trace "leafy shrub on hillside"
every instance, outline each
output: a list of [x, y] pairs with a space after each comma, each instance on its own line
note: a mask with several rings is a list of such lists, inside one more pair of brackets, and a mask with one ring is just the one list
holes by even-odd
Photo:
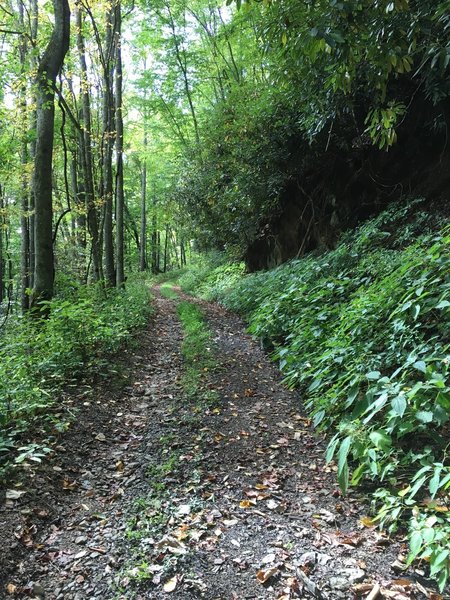
[[50, 317], [39, 324], [26, 317], [11, 325], [2, 338], [0, 353], [0, 461], [2, 454], [6, 458], [14, 447], [14, 439], [21, 433], [35, 426], [37, 422], [50, 415], [48, 410], [57, 401], [57, 392], [62, 385], [90, 372], [106, 370], [105, 360], [108, 354], [117, 352], [134, 330], [145, 323], [151, 308], [148, 288], [142, 280], [128, 281], [126, 290], [110, 291], [107, 300], [102, 291], [94, 286], [82, 287], [76, 291], [76, 299], [72, 297], [69, 289], [66, 298], [57, 298], [50, 302]]
[[419, 556], [430, 561], [431, 573], [443, 588], [450, 573], [450, 511], [448, 491], [450, 487], [450, 465], [447, 455], [450, 402], [450, 227], [437, 234], [427, 231], [428, 215], [416, 211], [412, 219], [410, 206], [395, 206], [346, 236], [334, 251], [293, 261], [274, 270], [243, 277], [220, 296], [225, 305], [244, 314], [249, 321], [251, 332], [262, 339], [280, 365], [288, 385], [301, 389], [315, 426], [333, 433], [328, 449], [327, 460], [336, 459], [340, 486], [344, 490], [367, 479], [382, 485], [375, 494], [380, 525], [394, 529], [403, 514], [410, 514], [410, 561]]
[[215, 300], [223, 296], [241, 279], [245, 268], [243, 263], [232, 264], [228, 263], [224, 263], [225, 257], [219, 254], [210, 254], [203, 260], [201, 260], [182, 276], [179, 281], [182, 288], [185, 292], [192, 292], [203, 299], [210, 300]]

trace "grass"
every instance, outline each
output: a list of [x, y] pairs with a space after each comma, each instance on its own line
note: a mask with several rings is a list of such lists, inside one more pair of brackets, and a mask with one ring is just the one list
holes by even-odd
[[173, 288], [174, 282], [169, 281], [161, 284], [160, 289], [161, 296], [167, 299], [172, 300], [177, 300], [179, 297], [177, 293], [175, 292]]
[[178, 304], [177, 311], [183, 328], [184, 338], [181, 349], [186, 365], [185, 372], [183, 376], [182, 383], [187, 400], [194, 403], [194, 408], [200, 410], [205, 406], [215, 406], [218, 401], [217, 393], [205, 387], [205, 377], [208, 372], [218, 368], [218, 363], [214, 355], [212, 335], [205, 322], [201, 308], [190, 302], [183, 301]]

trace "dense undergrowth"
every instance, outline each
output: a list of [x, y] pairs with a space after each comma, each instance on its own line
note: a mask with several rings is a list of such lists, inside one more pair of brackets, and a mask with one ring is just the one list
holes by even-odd
[[51, 451], [41, 439], [50, 440], [67, 427], [69, 415], [63, 413], [58, 406], [59, 391], [65, 386], [76, 383], [82, 376], [107, 375], [111, 372], [110, 358], [129, 340], [134, 330], [144, 325], [152, 308], [148, 287], [143, 279], [137, 278], [128, 282], [125, 290], [110, 290], [107, 297], [100, 287], [65, 284], [61, 294], [50, 303], [50, 318], [41, 321], [27, 317], [19, 318], [10, 323], [1, 336], [0, 359], [0, 478], [11, 468], [27, 461], [39, 462], [42, 456]]
[[242, 265], [221, 265], [209, 271], [202, 265], [180, 278], [183, 288], [214, 300], [246, 316], [252, 333], [261, 338], [284, 373], [287, 384], [300, 389], [315, 426], [331, 435], [326, 460], [336, 460], [340, 486], [345, 493], [349, 486], [366, 482], [374, 491], [375, 522], [391, 531], [407, 523], [410, 543], [409, 563], [419, 557], [429, 562], [431, 574], [443, 589], [450, 574], [450, 462], [448, 458], [450, 393], [449, 369], [450, 347], [450, 230], [448, 226], [437, 232], [429, 227], [430, 219], [418, 200], [405, 205], [397, 205], [343, 237], [335, 250], [293, 261], [274, 270], [243, 276]]

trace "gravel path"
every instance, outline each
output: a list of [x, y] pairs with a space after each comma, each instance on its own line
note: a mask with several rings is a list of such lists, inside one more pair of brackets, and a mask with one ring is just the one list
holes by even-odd
[[[240, 320], [217, 305], [199, 302], [212, 333], [218, 368], [204, 373], [200, 391], [212, 393], [216, 401], [208, 405], [185, 393], [182, 384], [184, 368], [180, 350], [182, 335], [173, 300], [162, 298], [157, 291], [156, 315], [139, 340], [139, 347], [123, 355], [119, 375], [112, 382], [83, 387], [62, 399], [66, 409], [78, 411], [74, 424], [60, 439], [51, 458], [43, 465], [23, 474], [21, 484], [8, 487], [25, 492], [1, 505], [0, 598], [97, 599], [101, 600], [162, 598], [222, 600], [319, 598], [332, 600], [356, 598], [440, 599], [417, 571], [402, 572], [398, 556], [406, 552], [401, 540], [390, 540], [371, 526], [366, 505], [353, 493], [342, 499], [336, 484], [333, 466], [324, 465], [324, 441], [316, 436], [301, 409], [299, 397], [281, 384], [278, 371], [246, 331]], [[116, 385], [125, 376], [127, 384]]]

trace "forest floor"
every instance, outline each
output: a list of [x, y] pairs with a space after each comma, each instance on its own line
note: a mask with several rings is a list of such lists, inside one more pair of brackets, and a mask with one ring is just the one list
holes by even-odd
[[156, 313], [136, 348], [123, 355], [119, 372], [127, 377], [126, 385], [117, 385], [117, 379], [80, 388], [62, 399], [64, 406], [78, 415], [46, 463], [28, 470], [10, 485], [0, 509], [0, 598], [37, 598], [51, 600], [171, 598], [177, 600], [312, 599], [441, 599], [419, 569], [404, 569], [405, 540], [380, 533], [370, 521], [368, 504], [354, 490], [344, 499], [338, 490], [333, 465], [327, 466], [324, 460], [325, 441], [316, 435], [302, 411], [299, 396], [283, 387], [277, 369], [249, 335], [240, 319], [217, 305], [188, 299], [200, 306], [211, 334], [212, 347], [204, 349], [214, 357], [215, 366], [202, 372], [198, 389], [188, 391], [184, 380], [185, 368], [181, 348], [183, 333], [176, 309], [178, 299], [164, 297], [156, 288]]

